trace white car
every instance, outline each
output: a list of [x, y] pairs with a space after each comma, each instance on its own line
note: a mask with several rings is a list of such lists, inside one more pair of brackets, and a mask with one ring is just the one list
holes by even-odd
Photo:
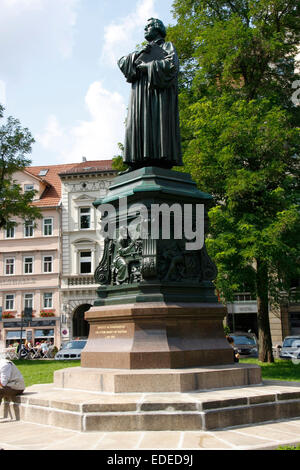
[[300, 359], [300, 337], [299, 335], [295, 336], [288, 336], [284, 338], [283, 344], [281, 350], [280, 348], [279, 357], [282, 359]]
[[87, 342], [87, 340], [74, 340], [64, 344], [60, 350], [56, 353], [55, 358], [57, 360], [79, 360], [81, 357], [81, 353]]

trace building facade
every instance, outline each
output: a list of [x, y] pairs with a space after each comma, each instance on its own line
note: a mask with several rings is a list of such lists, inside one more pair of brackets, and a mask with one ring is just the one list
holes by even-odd
[[[83, 318], [84, 311], [94, 302], [96, 295], [96, 286], [93, 280], [93, 273], [101, 255], [102, 245], [99, 234], [96, 212], [92, 205], [94, 200], [106, 194], [111, 180], [116, 173], [111, 168], [111, 161], [95, 161], [76, 164], [33, 166], [14, 174], [14, 178], [25, 191], [34, 189], [36, 194], [33, 204], [40, 208], [41, 218], [34, 222], [30, 221], [25, 222], [12, 218], [17, 225], [13, 228], [1, 230], [0, 238], [0, 343], [4, 348], [21, 338], [35, 341], [49, 340], [58, 347], [66, 340], [87, 335], [87, 325]], [[25, 322], [24, 313], [26, 308], [32, 309], [32, 319]], [[86, 170], [93, 167], [93, 171]]]
[[102, 256], [104, 243], [100, 235], [99, 217], [93, 205], [94, 201], [105, 196], [111, 183], [117, 172], [112, 170], [110, 161], [95, 161], [91, 162], [83, 162], [79, 165], [60, 173], [62, 188], [62, 198], [61, 202], [62, 214], [62, 263], [61, 296], [62, 307], [61, 328], [62, 341], [67, 341], [73, 338], [84, 338], [88, 336], [88, 324], [84, 319], [84, 314], [92, 305], [96, 297], [97, 286], [94, 280], [94, 272]]
[[[294, 335], [300, 335], [300, 303], [299, 298], [300, 286], [298, 281], [297, 286], [291, 288], [292, 294], [289, 299], [283, 295], [283, 300], [280, 306], [270, 306], [269, 315], [270, 326], [272, 342], [274, 346], [282, 343], [285, 336]], [[245, 332], [250, 331], [258, 336], [257, 301], [249, 292], [237, 293], [233, 302], [227, 303], [227, 309], [226, 324], [232, 332], [237, 331], [241, 331]]]
[[[0, 234], [0, 308], [2, 312], [2, 320], [0, 324], [2, 344], [6, 346], [20, 339], [22, 330], [22, 337], [38, 341], [45, 339], [50, 340], [54, 343], [59, 342], [60, 307], [60, 239], [61, 235], [60, 220], [60, 196], [57, 187], [53, 183], [54, 171], [49, 169], [36, 167], [14, 174], [14, 178], [21, 186], [24, 192], [28, 190], [35, 190], [36, 194], [33, 204], [40, 208], [42, 217], [34, 222], [29, 220], [24, 222], [15, 218], [11, 218], [17, 225], [10, 229], [3, 229]], [[28, 322], [23, 322], [23, 315], [26, 308], [32, 309], [32, 319]]]

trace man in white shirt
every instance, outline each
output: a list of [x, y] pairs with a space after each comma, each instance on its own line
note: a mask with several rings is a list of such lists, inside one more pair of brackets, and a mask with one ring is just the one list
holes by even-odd
[[23, 377], [21, 373], [15, 365], [10, 361], [6, 359], [0, 359], [0, 404], [3, 397], [21, 395], [25, 389], [25, 385]]
[[42, 341], [41, 349], [43, 356], [44, 357], [48, 351], [49, 347], [47, 342], [45, 340], [43, 343]]

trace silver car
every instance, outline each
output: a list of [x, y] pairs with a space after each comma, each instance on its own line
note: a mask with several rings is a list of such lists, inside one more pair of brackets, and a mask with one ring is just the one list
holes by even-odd
[[284, 338], [283, 344], [281, 349], [279, 353], [279, 357], [282, 359], [300, 359], [300, 337], [299, 335], [295, 336], [288, 336]]
[[60, 350], [56, 353], [55, 358], [57, 360], [73, 360], [77, 359], [77, 360], [81, 358], [81, 353], [87, 342], [87, 340], [74, 340], [64, 344]]

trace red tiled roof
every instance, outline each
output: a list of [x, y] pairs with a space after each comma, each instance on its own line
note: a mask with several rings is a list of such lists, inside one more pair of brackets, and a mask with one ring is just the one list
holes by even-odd
[[112, 170], [112, 160], [96, 160], [94, 161], [84, 161], [77, 164], [73, 164], [73, 166], [70, 170], [69, 168], [61, 172], [61, 174], [67, 173], [65, 174], [84, 172], [103, 171], [108, 170]]
[[[33, 205], [40, 207], [50, 207], [57, 206], [61, 198], [61, 180], [59, 174], [85, 171], [84, 168], [89, 168], [89, 172], [93, 167], [94, 170], [111, 170], [112, 160], [103, 160], [99, 161], [95, 161], [89, 161], [78, 163], [79, 164], [74, 163], [58, 165], [52, 165], [34, 166], [26, 167], [25, 171], [43, 181], [47, 186], [41, 197], [38, 201], [34, 201]], [[41, 170], [45, 170], [48, 169], [46, 176], [40, 176], [39, 174]]]

